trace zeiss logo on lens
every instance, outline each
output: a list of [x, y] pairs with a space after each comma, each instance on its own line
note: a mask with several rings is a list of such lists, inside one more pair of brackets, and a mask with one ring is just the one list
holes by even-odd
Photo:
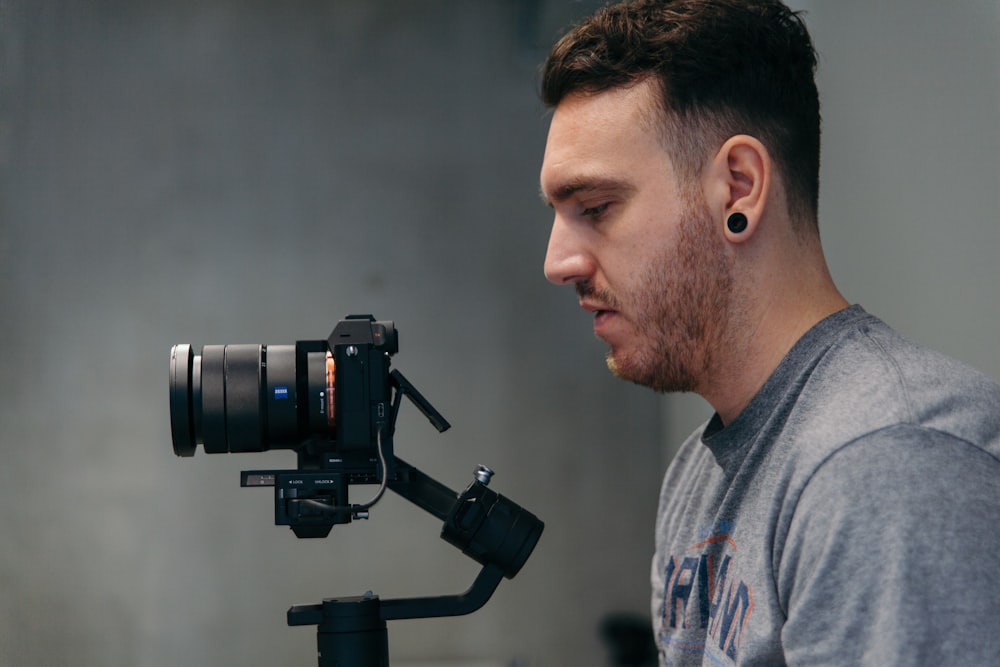
[[275, 400], [284, 399], [288, 399], [288, 386], [278, 386], [274, 388], [274, 396]]

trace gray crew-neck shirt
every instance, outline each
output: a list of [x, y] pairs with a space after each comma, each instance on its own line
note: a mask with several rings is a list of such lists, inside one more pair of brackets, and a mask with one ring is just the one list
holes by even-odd
[[1000, 665], [1000, 385], [967, 366], [905, 340], [882, 322], [855, 305], [821, 321], [796, 344], [744, 411], [724, 428], [717, 414], [685, 442], [664, 477], [656, 526], [656, 551], [652, 565], [652, 612], [661, 665]]

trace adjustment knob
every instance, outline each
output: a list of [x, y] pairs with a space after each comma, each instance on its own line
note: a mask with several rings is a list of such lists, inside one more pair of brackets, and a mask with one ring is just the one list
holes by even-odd
[[484, 465], [480, 464], [475, 471], [475, 479], [484, 485], [488, 485], [495, 471]]

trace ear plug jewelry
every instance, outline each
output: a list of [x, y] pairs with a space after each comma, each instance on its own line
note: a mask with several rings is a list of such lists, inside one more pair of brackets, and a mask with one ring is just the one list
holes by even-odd
[[742, 233], [748, 227], [748, 220], [745, 214], [741, 212], [734, 212], [727, 218], [727, 226], [730, 232], [734, 234]]

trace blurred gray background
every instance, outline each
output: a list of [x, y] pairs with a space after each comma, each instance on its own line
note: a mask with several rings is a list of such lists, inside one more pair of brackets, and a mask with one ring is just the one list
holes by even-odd
[[[238, 487], [242, 469], [295, 466], [289, 452], [175, 459], [170, 443], [167, 379], [169, 349], [174, 343], [284, 343], [323, 337], [347, 313], [366, 312], [397, 321], [401, 349], [394, 362], [454, 425], [441, 436], [409, 405], [403, 407], [396, 435], [396, 453], [454, 490], [465, 486], [478, 462], [497, 470], [492, 487], [539, 515], [548, 524], [538, 548], [521, 573], [472, 616], [389, 623], [393, 665], [564, 666], [608, 664], [597, 626], [608, 613], [648, 614], [648, 565], [658, 484], [675, 444], [709, 413], [697, 396], [660, 397], [612, 379], [603, 367], [603, 351], [569, 290], [548, 286], [541, 273], [550, 216], [536, 195], [547, 117], [536, 98], [537, 66], [560, 31], [597, 2], [404, 0], [251, 1], [0, 0], [0, 665], [315, 665], [314, 629], [285, 627], [287, 606], [373, 590], [385, 598], [463, 592], [479, 567], [439, 538], [440, 521], [389, 493], [368, 521], [336, 527], [326, 540], [300, 541], [274, 524], [271, 493]], [[821, 225], [834, 274], [846, 295], [918, 340], [1000, 376], [1000, 216], [997, 211], [1000, 98], [999, 4], [994, 0], [801, 2], [822, 58], [819, 77], [825, 122]]]

